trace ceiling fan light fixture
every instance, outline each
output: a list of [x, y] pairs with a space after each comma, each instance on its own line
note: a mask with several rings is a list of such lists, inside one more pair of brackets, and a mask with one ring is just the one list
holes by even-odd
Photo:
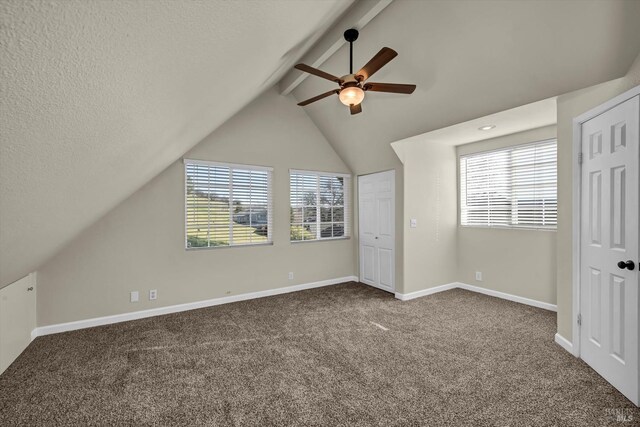
[[342, 103], [347, 106], [360, 104], [363, 100], [365, 96], [365, 92], [360, 87], [356, 86], [351, 86], [345, 88], [340, 91], [339, 98]]

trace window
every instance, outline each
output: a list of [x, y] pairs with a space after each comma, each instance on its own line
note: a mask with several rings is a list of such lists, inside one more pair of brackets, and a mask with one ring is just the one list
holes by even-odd
[[460, 191], [461, 225], [468, 226], [555, 229], [557, 225], [557, 144], [555, 140], [527, 144], [486, 152], [465, 155], [460, 157]]
[[271, 243], [272, 205], [271, 188], [272, 168], [227, 164], [185, 159], [185, 182], [186, 248], [203, 248], [257, 244]]
[[349, 237], [350, 233], [349, 226], [350, 215], [349, 208], [349, 194], [350, 180], [349, 175], [290, 170], [290, 241], [322, 240]]

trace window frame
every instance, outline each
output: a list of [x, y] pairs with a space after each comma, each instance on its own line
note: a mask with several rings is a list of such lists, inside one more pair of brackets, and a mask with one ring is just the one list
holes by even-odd
[[[558, 223], [558, 145], [557, 137], [510, 145], [503, 147], [457, 155], [457, 176], [458, 184], [457, 188], [458, 194], [458, 226], [464, 228], [496, 229], [511, 230], [540, 231], [557, 232]], [[467, 158], [482, 155], [499, 152], [511, 152], [520, 148], [525, 148], [529, 146], [543, 145], [548, 143], [555, 143], [556, 153], [555, 161], [556, 165], [556, 179], [555, 183], [556, 207], [556, 224], [551, 226], [535, 225], [521, 225], [515, 224], [511, 220], [509, 225], [505, 225], [463, 224], [462, 220], [463, 216], [462, 164], [461, 163], [463, 158]], [[515, 215], [513, 205], [510, 206], [510, 213], [511, 219]], [[509, 182], [512, 189], [513, 187], [513, 182]]]
[[[289, 209], [293, 208], [291, 201], [292, 192], [291, 179], [293, 174], [302, 175], [310, 175], [316, 177], [316, 221], [310, 224], [315, 224], [317, 228], [315, 239], [299, 240], [291, 240], [291, 226], [299, 223], [293, 223], [289, 217], [289, 242], [293, 244], [329, 241], [342, 240], [347, 240], [351, 238], [351, 228], [350, 223], [352, 214], [350, 201], [351, 193], [352, 178], [351, 174], [332, 172], [292, 169], [289, 169]], [[343, 191], [343, 205], [341, 206], [343, 210], [343, 221], [339, 222], [331, 221], [332, 226], [337, 223], [343, 223], [344, 236], [321, 237], [322, 225], [321, 216], [320, 191], [319, 187], [321, 177], [340, 178], [344, 178]], [[337, 205], [331, 205], [332, 210]], [[300, 224], [304, 225], [304, 220]]]
[[[224, 249], [241, 247], [262, 246], [273, 246], [273, 167], [223, 162], [192, 159], [183, 158], [184, 196], [184, 249], [187, 251], [194, 251], [212, 249]], [[233, 193], [232, 189], [233, 175], [233, 170], [246, 171], [267, 172], [267, 240], [263, 242], [237, 243], [231, 243], [227, 245], [193, 247], [188, 245], [188, 205], [187, 201], [188, 193], [188, 175], [187, 171], [189, 165], [196, 165], [208, 167], [221, 167], [229, 169], [229, 184], [230, 196], [229, 211], [230, 217], [229, 230], [229, 238], [232, 239], [233, 215]]]

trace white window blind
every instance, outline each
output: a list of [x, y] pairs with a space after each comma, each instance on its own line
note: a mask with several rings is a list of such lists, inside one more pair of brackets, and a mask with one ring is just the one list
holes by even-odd
[[557, 225], [557, 141], [549, 140], [491, 151], [460, 156], [460, 186], [461, 226], [472, 226], [555, 229]]
[[185, 160], [185, 225], [186, 229], [185, 244], [187, 248], [202, 248], [270, 243], [272, 230], [272, 168], [209, 162], [194, 160]]
[[350, 179], [349, 175], [317, 172], [290, 170], [290, 241], [301, 241], [331, 239], [349, 237], [350, 208], [349, 199]]

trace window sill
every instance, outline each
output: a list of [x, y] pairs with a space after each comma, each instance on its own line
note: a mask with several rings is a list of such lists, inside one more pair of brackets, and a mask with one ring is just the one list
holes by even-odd
[[266, 242], [262, 243], [251, 243], [245, 244], [225, 245], [205, 247], [188, 247], [184, 249], [187, 251], [197, 251], [202, 250], [219, 249], [240, 248], [244, 247], [267, 246], [273, 246], [273, 242]]
[[349, 235], [348, 237], [344, 237], [326, 238], [310, 240], [300, 240], [290, 241], [291, 244], [310, 243], [320, 242], [335, 241], [346, 240], [350, 240], [351, 238]]
[[499, 230], [513, 230], [532, 231], [555, 232], [557, 232], [557, 228], [530, 227], [501, 226], [492, 226], [470, 225], [463, 225], [459, 224], [458, 227], [461, 228], [476, 229]]

